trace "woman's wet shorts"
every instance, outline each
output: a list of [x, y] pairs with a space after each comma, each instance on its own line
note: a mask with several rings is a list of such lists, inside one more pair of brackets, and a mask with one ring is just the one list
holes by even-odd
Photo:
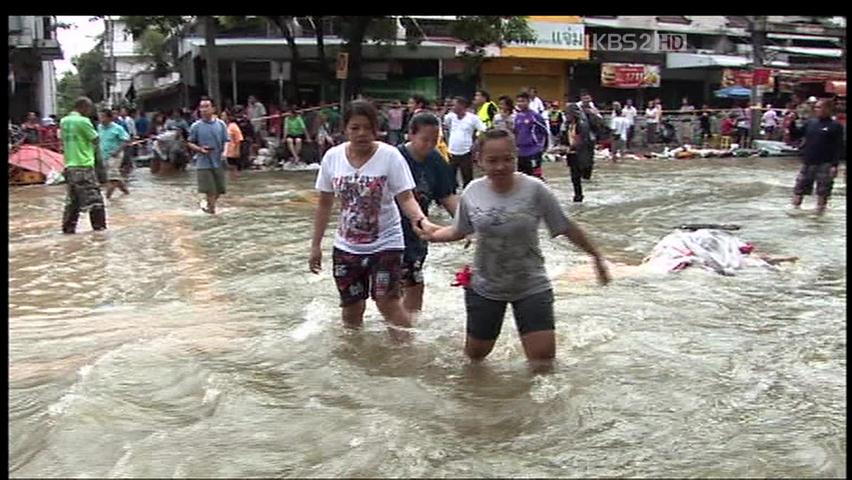
[[365, 255], [354, 254], [334, 248], [332, 257], [333, 263], [333, 274], [341, 300], [341, 306], [349, 305], [368, 298], [368, 291], [374, 300], [401, 297], [401, 271], [403, 250], [388, 250]]
[[467, 315], [467, 332], [469, 336], [481, 340], [496, 340], [500, 333], [505, 314], [507, 304], [511, 302], [517, 327], [521, 336], [536, 331], [554, 330], [555, 326], [553, 305], [554, 299], [552, 289], [523, 298], [512, 302], [491, 300], [477, 294], [471, 288], [465, 288], [465, 300]]

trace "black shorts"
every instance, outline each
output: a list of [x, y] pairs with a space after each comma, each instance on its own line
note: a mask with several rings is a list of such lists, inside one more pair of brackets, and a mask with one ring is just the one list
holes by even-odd
[[[465, 300], [467, 315], [467, 335], [479, 340], [496, 340], [500, 333], [508, 302], [491, 300], [477, 294], [471, 288], [465, 288]], [[554, 299], [552, 289], [511, 302], [517, 328], [521, 336], [536, 331], [554, 330], [555, 326], [553, 305]]]
[[227, 157], [227, 163], [232, 166], [236, 167], [237, 170], [242, 170], [243, 165], [242, 164], [241, 158], [238, 157], [236, 158]]
[[794, 195], [811, 195], [813, 192], [813, 186], [816, 182], [816, 196], [826, 197], [830, 196], [833, 188], [834, 179], [831, 175], [831, 168], [833, 167], [829, 162], [816, 165], [803, 165], [797, 176], [794, 188]]
[[307, 140], [306, 139], [306, 137], [304, 134], [296, 135], [292, 135], [289, 134], [285, 137], [288, 139], [300, 139], [303, 141]]
[[525, 174], [530, 175], [535, 175], [536, 170], [541, 167], [542, 161], [542, 152], [533, 155], [527, 156], [518, 156], [518, 171]]

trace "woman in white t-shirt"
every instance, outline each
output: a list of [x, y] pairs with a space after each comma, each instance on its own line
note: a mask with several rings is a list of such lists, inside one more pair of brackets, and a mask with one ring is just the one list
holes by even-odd
[[[423, 213], [412, 193], [415, 184], [405, 159], [395, 147], [376, 141], [379, 124], [377, 111], [369, 102], [355, 101], [350, 104], [344, 115], [344, 128], [349, 141], [328, 150], [323, 158], [316, 182], [316, 188], [320, 193], [319, 203], [316, 211], [309, 266], [312, 273], [319, 273], [322, 261], [321, 242], [328, 224], [335, 196], [340, 200], [340, 213], [333, 251], [333, 273], [340, 296], [343, 322], [349, 328], [361, 327], [367, 297], [371, 296], [385, 319], [395, 327], [411, 327], [411, 320], [401, 301], [401, 266], [405, 245], [397, 202], [416, 230], [433, 227]], [[389, 326], [390, 335], [397, 340], [408, 339], [408, 333]]]

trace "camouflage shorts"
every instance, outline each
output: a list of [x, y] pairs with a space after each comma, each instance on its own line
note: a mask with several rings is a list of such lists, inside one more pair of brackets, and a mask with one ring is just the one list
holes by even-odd
[[80, 211], [85, 212], [93, 208], [104, 208], [104, 202], [101, 194], [100, 185], [94, 168], [66, 168], [64, 175], [66, 180], [66, 205], [70, 205], [75, 203]]

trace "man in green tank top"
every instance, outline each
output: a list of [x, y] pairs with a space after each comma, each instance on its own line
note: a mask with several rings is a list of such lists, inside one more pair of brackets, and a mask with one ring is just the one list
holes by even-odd
[[93, 109], [93, 102], [88, 97], [81, 97], [76, 100], [73, 111], [61, 120], [60, 125], [61, 137], [64, 149], [65, 175], [67, 190], [62, 225], [63, 234], [75, 233], [80, 212], [88, 212], [93, 230], [106, 230], [106, 219], [104, 202], [95, 170], [95, 145], [98, 139], [98, 135], [89, 117]]

